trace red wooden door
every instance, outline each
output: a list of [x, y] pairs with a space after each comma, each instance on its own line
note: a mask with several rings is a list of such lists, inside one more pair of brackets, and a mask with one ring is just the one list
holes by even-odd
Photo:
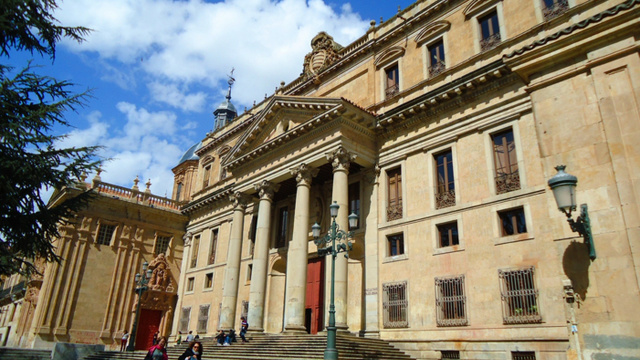
[[[135, 347], [136, 350], [145, 350], [150, 348], [153, 344], [153, 334], [160, 329], [159, 328], [162, 316], [162, 311], [156, 310], [141, 309], [140, 317], [136, 336]], [[164, 333], [159, 335], [164, 336]]]
[[308, 264], [307, 277], [305, 323], [307, 330], [310, 334], [315, 334], [319, 331], [323, 331], [323, 318], [324, 306], [323, 302], [324, 290], [324, 258], [317, 258], [315, 259], [311, 259]]

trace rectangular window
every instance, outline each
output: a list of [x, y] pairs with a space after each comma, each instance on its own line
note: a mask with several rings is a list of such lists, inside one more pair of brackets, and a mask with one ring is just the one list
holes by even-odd
[[538, 323], [542, 321], [538, 305], [538, 291], [536, 288], [534, 280], [534, 267], [524, 268], [526, 269], [512, 270], [499, 270], [503, 315], [504, 324]]
[[191, 308], [189, 307], [183, 307], [182, 310], [180, 320], [180, 327], [179, 331], [180, 331], [184, 333], [188, 332], [189, 324], [190, 312]]
[[204, 287], [205, 289], [209, 289], [212, 288], [213, 282], [213, 273], [209, 273], [205, 275], [205, 282]]
[[447, 278], [435, 278], [436, 309], [436, 320], [438, 326], [460, 326], [468, 324], [466, 308], [466, 302], [464, 281], [465, 277], [462, 275], [457, 277]]
[[552, 19], [566, 12], [569, 8], [568, 0], [542, 0], [543, 6], [542, 13], [543, 11], [544, 20], [547, 21]]
[[387, 236], [388, 248], [388, 256], [394, 256], [404, 254], [404, 242], [403, 235], [402, 233], [400, 234], [396, 234]]
[[512, 352], [512, 360], [536, 360], [535, 352]]
[[194, 284], [195, 280], [194, 277], [190, 277], [192, 278], [188, 278], [187, 283], [187, 287], [186, 291], [189, 292], [193, 292], [194, 290]]
[[197, 265], [197, 261], [199, 249], [200, 240], [200, 236], [198, 235], [193, 238], [190, 267], [194, 269]]
[[247, 269], [246, 282], [249, 283], [250, 283], [252, 276], [252, 264], [248, 264]]
[[204, 167], [203, 180], [203, 189], [209, 186], [209, 184], [211, 173], [211, 165]]
[[276, 245], [277, 248], [285, 247], [287, 243], [288, 227], [288, 222], [289, 218], [288, 207], [283, 207], [279, 209], [278, 228], [277, 238]]
[[450, 350], [442, 350], [441, 352], [442, 356], [441, 359], [460, 359], [460, 351]]
[[209, 312], [210, 305], [208, 304], [206, 305], [200, 305], [199, 310], [198, 319], [197, 332], [200, 333], [206, 333], [207, 331], [207, 326], [208, 322]]
[[480, 27], [482, 39], [481, 38], [480, 44], [481, 50], [484, 51], [491, 49], [498, 45], [501, 41], [499, 26], [498, 15], [494, 9], [493, 11], [485, 15], [478, 19]]
[[254, 255], [256, 236], [257, 238], [257, 225], [258, 217], [259, 216], [256, 215], [252, 216], [252, 217], [249, 236], [249, 240], [250, 240], [248, 245], [249, 247], [249, 255], [252, 256]]
[[170, 236], [157, 236], [154, 251], [154, 253], [156, 256], [160, 254], [166, 254], [167, 249], [168, 249], [171, 238]]
[[211, 237], [210, 251], [208, 261], [208, 265], [214, 264], [215, 262], [216, 257], [216, 253], [218, 238], [218, 229], [214, 229], [212, 232]]
[[407, 287], [407, 281], [394, 283], [383, 284], [383, 326], [386, 328], [401, 328], [408, 327], [408, 310]]
[[178, 183], [177, 185], [175, 201], [179, 201], [181, 200], [181, 196], [183, 185], [182, 183]]
[[439, 240], [439, 247], [441, 248], [450, 246], [459, 245], [459, 238], [458, 233], [457, 222], [450, 222], [452, 223], [441, 224], [437, 225]]
[[520, 189], [520, 181], [514, 136], [512, 128], [492, 135], [492, 140], [494, 157], [495, 173], [496, 193], [501, 194]]
[[[360, 183], [356, 182], [349, 185], [348, 193], [349, 199], [349, 215], [353, 213], [357, 215], [360, 220]], [[360, 221], [358, 221], [358, 225], [351, 230], [360, 228]]]
[[521, 207], [513, 209], [498, 212], [500, 223], [502, 236], [506, 236], [526, 233], [527, 231], [524, 209]]
[[434, 155], [434, 159], [436, 164], [436, 173], [437, 177], [436, 182], [436, 191], [435, 198], [436, 208], [439, 209], [456, 205], [455, 194], [455, 187], [452, 157], [452, 152], [450, 149], [441, 153]]
[[116, 226], [115, 225], [101, 224], [100, 224], [97, 238], [96, 240], [97, 244], [102, 245], [110, 245]]
[[387, 221], [397, 220], [402, 218], [403, 214], [402, 207], [402, 183], [401, 168], [400, 167], [387, 171], [388, 185], [388, 194], [387, 217]]
[[444, 44], [442, 38], [440, 40], [432, 44], [427, 46], [427, 50], [429, 55], [429, 76], [434, 77], [438, 75], [446, 69], [445, 60]]
[[243, 317], [246, 319], [248, 315], [249, 305], [249, 301], [243, 300], [242, 303], [241, 313], [241, 317]]
[[399, 72], [398, 63], [384, 70], [386, 74], [385, 95], [385, 99], [389, 99], [393, 97], [399, 93]]

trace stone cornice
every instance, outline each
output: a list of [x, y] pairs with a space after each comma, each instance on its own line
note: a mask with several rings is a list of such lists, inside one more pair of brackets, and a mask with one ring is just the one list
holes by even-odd
[[214, 139], [212, 141], [203, 146], [195, 152], [196, 155], [201, 156], [207, 152], [214, 148], [221, 143], [229, 140], [230, 138], [246, 128], [253, 122], [259, 113], [251, 116], [240, 124], [234, 127], [214, 138], [215, 133], [208, 134], [208, 137], [212, 137]]
[[232, 184], [218, 190], [214, 192], [196, 200], [192, 201], [186, 205], [182, 209], [182, 213], [186, 215], [190, 214], [198, 210], [216, 202], [222, 201], [229, 202], [229, 196], [233, 194], [233, 184]]

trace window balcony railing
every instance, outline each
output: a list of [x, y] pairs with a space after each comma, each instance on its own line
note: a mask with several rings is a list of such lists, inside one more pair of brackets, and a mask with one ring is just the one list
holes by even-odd
[[455, 195], [455, 190], [451, 189], [452, 190], [446, 190], [438, 191], [435, 195], [436, 204], [436, 208], [439, 209], [448, 207], [453, 206], [456, 204]]
[[496, 182], [496, 193], [501, 194], [506, 193], [512, 191], [519, 190], [521, 187], [520, 179], [518, 170], [517, 172], [509, 173], [510, 174], [504, 173], [496, 176], [495, 180]]
[[393, 97], [399, 93], [399, 86], [398, 84], [394, 84], [389, 86], [385, 89], [385, 98], [388, 99], [392, 98]]
[[443, 72], [446, 68], [444, 61], [439, 61], [434, 64], [430, 66], [429, 67], [428, 72], [429, 70], [429, 75], [430, 77], [434, 77], [438, 75]]
[[555, 0], [551, 5], [547, 6], [542, 10], [545, 21], [550, 20], [566, 12], [569, 8], [568, 0]]
[[486, 51], [491, 49], [495, 47], [499, 44], [501, 43], [501, 38], [500, 33], [496, 33], [494, 34], [481, 40], [480, 43], [481, 51]]
[[395, 220], [400, 219], [403, 217], [402, 203], [397, 203], [399, 204], [392, 205], [388, 205], [387, 210], [387, 221], [391, 221]]

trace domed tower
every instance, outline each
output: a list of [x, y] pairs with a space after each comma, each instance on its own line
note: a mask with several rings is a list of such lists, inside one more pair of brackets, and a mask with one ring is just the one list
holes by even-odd
[[186, 202], [190, 201], [192, 192], [195, 188], [194, 185], [197, 178], [197, 173], [199, 158], [195, 153], [203, 144], [199, 141], [186, 151], [180, 160], [177, 166], [173, 168], [174, 178], [173, 199], [180, 202]]
[[233, 75], [233, 69], [229, 75], [228, 86], [229, 84], [228, 92], [226, 96], [226, 100], [222, 102], [214, 112], [216, 120], [215, 130], [221, 129], [233, 121], [233, 119], [237, 116], [237, 112], [234, 106], [231, 102], [231, 90], [235, 80], [232, 75]]

